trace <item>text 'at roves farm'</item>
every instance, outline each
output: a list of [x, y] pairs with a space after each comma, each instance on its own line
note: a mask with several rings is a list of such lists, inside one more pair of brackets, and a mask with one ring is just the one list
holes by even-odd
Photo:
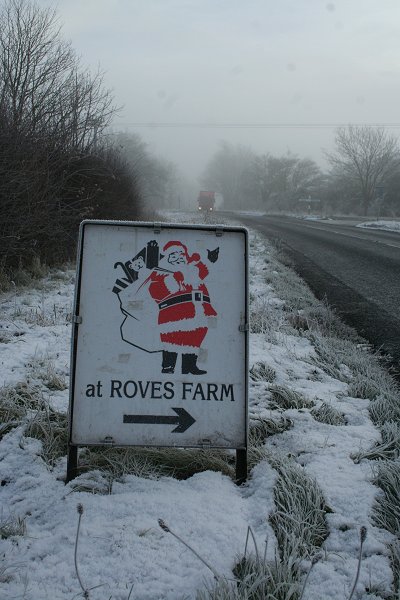
[[106, 384], [100, 380], [95, 383], [90, 383], [86, 385], [86, 390], [85, 395], [89, 398], [102, 398], [107, 395], [110, 399], [117, 398], [140, 398], [144, 400], [159, 399], [172, 400], [170, 399], [220, 401], [226, 400], [235, 401], [234, 386], [230, 384], [204, 383], [194, 382], [180, 382], [178, 383], [170, 381], [163, 382], [159, 381], [140, 381], [130, 380], [122, 381], [114, 379], [110, 381]]

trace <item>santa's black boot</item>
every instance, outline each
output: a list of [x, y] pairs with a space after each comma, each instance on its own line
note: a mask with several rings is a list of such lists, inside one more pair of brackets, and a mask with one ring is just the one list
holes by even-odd
[[199, 369], [196, 364], [197, 358], [197, 354], [182, 354], [182, 374], [188, 374], [199, 375], [206, 374], [207, 371]]
[[177, 359], [177, 353], [173, 352], [163, 351], [162, 366], [162, 373], [174, 373], [176, 363]]

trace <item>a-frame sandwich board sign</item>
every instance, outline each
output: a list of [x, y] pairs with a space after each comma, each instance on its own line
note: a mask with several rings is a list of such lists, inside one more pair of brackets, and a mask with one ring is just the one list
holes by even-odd
[[244, 481], [247, 468], [248, 380], [248, 231], [241, 227], [106, 221], [83, 221], [80, 229], [72, 338], [69, 425], [68, 481], [76, 475], [78, 446], [140, 446], [235, 449], [237, 454], [237, 480]]

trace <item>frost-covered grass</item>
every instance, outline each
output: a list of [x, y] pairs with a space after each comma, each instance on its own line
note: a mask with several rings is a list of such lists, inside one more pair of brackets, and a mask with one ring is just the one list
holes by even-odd
[[272, 383], [276, 378], [276, 370], [265, 362], [259, 362], [254, 364], [251, 368], [249, 373], [250, 377], [253, 381], [266, 381]]
[[139, 448], [118, 449], [89, 448], [81, 455], [80, 466], [83, 471], [98, 469], [109, 475], [113, 479], [119, 479], [127, 475], [133, 475], [148, 478], [158, 478], [164, 476], [171, 476], [181, 480], [198, 473], [209, 470], [221, 472], [228, 476], [234, 478], [234, 457], [226, 452], [216, 449], [190, 449], [168, 448]]
[[289, 429], [293, 426], [293, 422], [287, 417], [283, 415], [272, 417], [257, 418], [251, 422], [249, 430], [249, 443], [250, 447], [259, 447], [264, 445], [268, 437], [285, 431]]
[[292, 556], [312, 558], [317, 552], [328, 535], [329, 531], [326, 519], [326, 514], [328, 510], [324, 496], [316, 480], [308, 475], [302, 467], [290, 460], [273, 457], [273, 464], [279, 474], [274, 489], [274, 497], [276, 509], [269, 518], [277, 538], [282, 560], [287, 556]]
[[38, 439], [41, 443], [41, 448], [40, 455], [48, 466], [54, 467], [60, 457], [65, 456], [68, 439], [68, 428], [67, 415], [54, 410], [50, 407], [46, 406], [43, 410], [38, 411], [30, 420], [26, 426], [24, 433], [26, 437]]
[[375, 525], [388, 531], [394, 536], [394, 540], [390, 542], [388, 546], [393, 575], [393, 595], [390, 597], [394, 600], [400, 597], [400, 460], [394, 461], [386, 461], [381, 463], [376, 467], [373, 482], [379, 487], [381, 491], [373, 507], [372, 514], [372, 521]]
[[[249, 474], [247, 484], [235, 486], [234, 453], [228, 451], [169, 448], [81, 448], [79, 457], [80, 475], [65, 486], [70, 318], [73, 272], [48, 273], [38, 288], [13, 288], [0, 298], [3, 313], [0, 322], [0, 415], [5, 426], [0, 431], [1, 498], [6, 535], [0, 541], [0, 576], [5, 598], [22, 597], [30, 599], [83, 597], [73, 562], [77, 501], [86, 507], [79, 538], [78, 568], [91, 600], [182, 600], [230, 599], [263, 600], [324, 600], [396, 598], [399, 587], [398, 423], [400, 414], [398, 388], [384, 368], [384, 364], [353, 331], [343, 325], [326, 304], [318, 301], [283, 259], [279, 248], [273, 248], [251, 232], [250, 281], [251, 306], [249, 432]], [[174, 524], [174, 529], [213, 569], [217, 575], [167, 531], [157, 525], [158, 518]], [[360, 560], [359, 530], [367, 526], [368, 534]], [[250, 525], [252, 537], [242, 550]]]
[[375, 443], [371, 449], [363, 450], [352, 456], [355, 462], [359, 462], [363, 459], [376, 460], [398, 459], [400, 456], [400, 423], [391, 421], [384, 423], [380, 429], [381, 433], [381, 440]]
[[14, 385], [4, 385], [0, 390], [0, 439], [14, 428], [22, 424], [25, 420], [29, 411], [33, 413], [43, 407], [43, 397], [40, 387], [23, 382], [19, 382]]
[[331, 425], [346, 425], [346, 420], [344, 416], [340, 411], [326, 403], [327, 402], [322, 402], [320, 406], [312, 409], [310, 414], [314, 417], [314, 419], [322, 423], [325, 423]]
[[375, 524], [389, 531], [400, 541], [400, 460], [394, 461], [386, 461], [378, 465], [375, 469], [375, 473], [373, 481], [382, 491], [380, 496], [378, 496], [377, 501], [373, 508], [372, 518]]
[[59, 391], [66, 390], [68, 387], [67, 381], [64, 373], [57, 372], [57, 369], [53, 358], [49, 356], [37, 356], [35, 355], [29, 365], [29, 374], [31, 380], [40, 380], [49, 391]]
[[270, 390], [272, 398], [271, 403], [274, 408], [279, 408], [284, 410], [291, 409], [310, 408], [314, 406], [314, 402], [299, 392], [296, 391], [285, 386], [274, 385], [270, 386]]
[[281, 561], [278, 555], [274, 560], [269, 561], [258, 556], [251, 555], [242, 557], [234, 567], [233, 572], [235, 579], [219, 578], [214, 584], [198, 592], [195, 600], [301, 600], [301, 586], [299, 580], [299, 572], [296, 564], [292, 561]]
[[393, 600], [397, 600], [400, 596], [400, 540], [397, 538], [394, 542], [390, 543], [389, 548], [393, 574], [393, 589], [394, 591], [392, 597]]
[[[298, 290], [297, 276], [292, 283], [289, 272], [278, 286], [274, 286], [274, 277], [269, 276], [267, 282], [275, 291], [279, 289], [279, 299], [285, 303], [284, 319], [279, 321], [280, 327], [275, 339], [283, 338], [282, 332], [288, 332], [287, 325], [291, 326], [295, 334], [310, 340], [313, 350], [302, 359], [316, 367], [307, 376], [311, 380], [322, 383], [327, 377], [344, 384], [344, 388], [337, 387], [336, 393], [309, 410], [316, 421], [330, 425], [343, 425], [340, 429], [344, 432], [354, 419], [343, 410], [343, 400], [345, 396], [362, 400], [367, 399], [370, 418], [380, 429], [381, 439], [376, 441], [372, 448], [348, 454], [357, 461], [376, 459], [397, 459], [399, 443], [397, 424], [400, 420], [400, 400], [398, 386], [390, 375], [384, 368], [384, 364], [378, 355], [372, 354], [367, 344], [357, 334], [342, 323], [326, 305], [311, 300], [308, 294], [304, 293], [304, 300], [293, 301], [293, 290]], [[374, 597], [390, 597], [394, 599], [399, 586], [399, 577], [395, 574], [399, 564], [398, 546], [394, 543], [389, 543], [387, 547], [395, 578], [394, 584], [383, 589], [381, 584], [365, 586], [365, 590]], [[294, 386], [303, 397], [304, 386], [298, 373], [288, 369], [290, 386], [284, 385], [285, 393], [280, 407], [278, 402], [273, 400], [272, 407], [288, 410], [300, 408], [300, 403], [286, 403], [286, 397], [290, 397]], [[380, 514], [379, 527], [390, 530], [382, 515], [388, 519], [399, 510], [399, 498], [393, 498], [393, 507], [379, 497], [374, 506], [374, 517], [370, 516], [375, 525]], [[270, 300], [269, 308], [277, 309]], [[356, 585], [350, 595], [354, 596]], [[273, 271], [276, 278], [279, 270]], [[326, 522], [332, 521], [329, 514]], [[274, 386], [267, 386], [271, 392]], [[274, 339], [269, 335], [268, 342]], [[302, 407], [302, 411], [311, 407]]]
[[254, 295], [250, 295], [250, 332], [256, 334], [263, 334], [266, 340], [272, 342], [276, 342], [277, 338], [277, 334], [281, 328], [284, 321], [280, 311], [275, 310], [276, 305], [271, 303], [269, 299], [262, 296]]
[[0, 514], [0, 539], [6, 539], [25, 535], [26, 531], [26, 527], [25, 520], [18, 516], [16, 517], [12, 515], [4, 516], [4, 514]]
[[44, 279], [49, 278], [55, 280], [64, 280], [70, 277], [71, 271], [74, 267], [72, 264], [66, 264], [57, 268], [50, 269], [47, 265], [42, 263], [38, 256], [33, 258], [29, 267], [21, 265], [11, 273], [5, 271], [4, 266], [0, 259], [0, 293], [36, 286], [41, 287]]
[[382, 426], [388, 421], [400, 422], [400, 391], [395, 387], [391, 389], [381, 392], [379, 396], [373, 400], [370, 404], [369, 410], [372, 421], [378, 426]]

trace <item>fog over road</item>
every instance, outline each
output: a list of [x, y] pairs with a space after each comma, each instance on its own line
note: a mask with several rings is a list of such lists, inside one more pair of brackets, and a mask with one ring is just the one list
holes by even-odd
[[320, 300], [326, 296], [329, 303], [347, 323], [355, 327], [360, 334], [376, 347], [391, 355], [393, 364], [400, 376], [400, 233], [373, 229], [357, 228], [354, 223], [342, 221], [316, 221], [286, 217], [270, 216], [261, 217], [241, 216], [242, 223], [258, 230], [271, 239], [280, 241], [285, 251], [292, 259], [296, 270], [309, 285]]

